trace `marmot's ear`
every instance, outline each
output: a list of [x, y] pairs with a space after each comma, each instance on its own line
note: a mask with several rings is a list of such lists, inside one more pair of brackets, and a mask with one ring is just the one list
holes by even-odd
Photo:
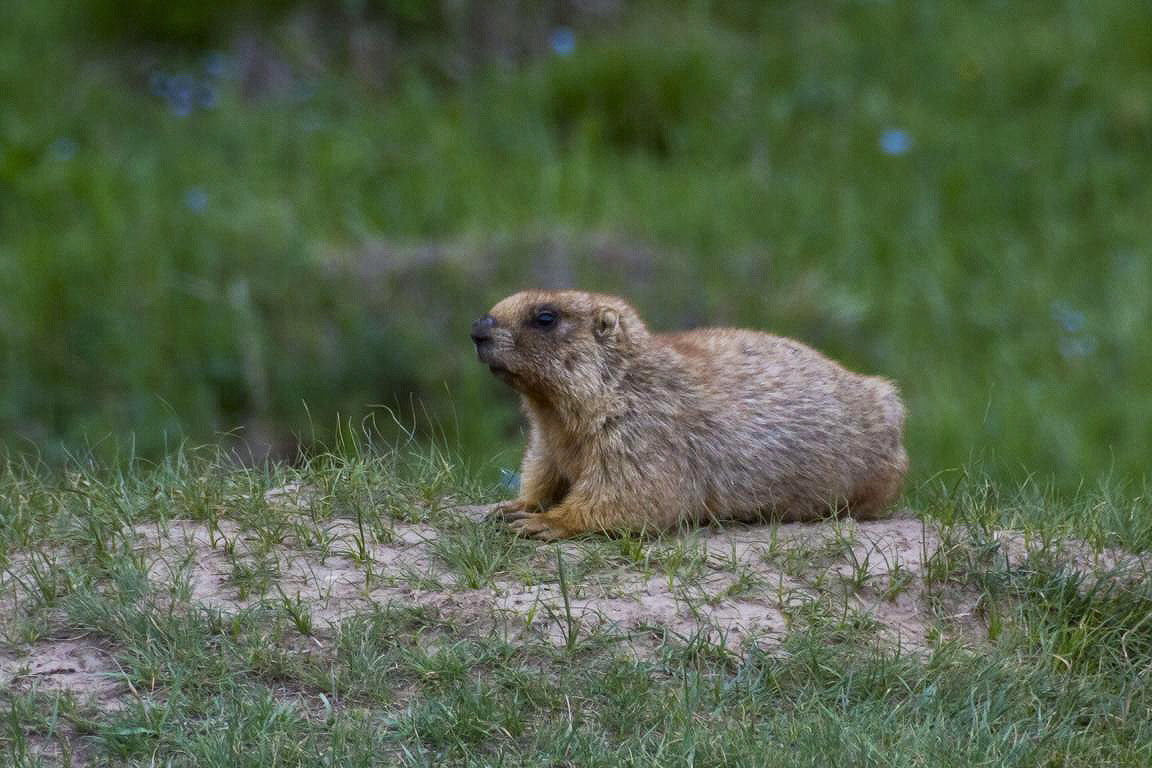
[[604, 340], [614, 338], [617, 336], [620, 330], [620, 317], [618, 312], [611, 307], [603, 306], [596, 310], [593, 327], [595, 335], [598, 339]]

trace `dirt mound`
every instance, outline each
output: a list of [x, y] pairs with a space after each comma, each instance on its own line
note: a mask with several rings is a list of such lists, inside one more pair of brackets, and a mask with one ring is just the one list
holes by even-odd
[[[423, 521], [390, 520], [369, 530], [355, 519], [317, 519], [305, 513], [307, 491], [293, 486], [268, 495], [280, 516], [274, 534], [225, 519], [211, 523], [181, 520], [138, 525], [131, 529], [135, 548], [148, 564], [148, 576], [158, 590], [228, 614], [264, 602], [293, 606], [306, 615], [316, 637], [332, 631], [345, 619], [383, 605], [428, 607], [480, 633], [498, 632], [513, 640], [531, 635], [562, 646], [594, 632], [616, 634], [640, 655], [670, 637], [687, 641], [703, 637], [736, 653], [752, 644], [772, 648], [799, 622], [849, 618], [867, 623], [904, 648], [924, 648], [935, 632], [979, 630], [973, 611], [977, 595], [953, 588], [944, 600], [932, 585], [945, 580], [956, 558], [999, 557], [1007, 568], [1021, 567], [1042, 545], [1017, 532], [942, 531], [916, 519], [718, 527], [690, 530], [645, 542], [594, 537], [546, 546], [517, 541], [484, 519], [489, 507], [475, 506], [440, 510]], [[89, 638], [53, 639], [0, 657], [0, 685], [32, 686], [108, 703], [121, 687], [113, 657]], [[1115, 552], [1094, 552], [1086, 547], [1061, 554], [1071, 566], [1087, 571], [1148, 564]]]

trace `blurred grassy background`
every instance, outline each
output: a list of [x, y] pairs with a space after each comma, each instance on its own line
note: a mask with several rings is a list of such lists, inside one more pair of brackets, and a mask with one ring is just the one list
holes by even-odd
[[324, 439], [341, 415], [355, 421], [387, 404], [438, 428], [478, 464], [514, 465], [520, 429], [514, 399], [474, 361], [467, 323], [502, 296], [528, 286], [575, 286], [629, 295], [656, 328], [737, 323], [797, 336], [861, 371], [895, 377], [910, 401], [908, 439], [916, 479], [978, 460], [994, 478], [1040, 477], [1066, 489], [1103, 479], [1141, 482], [1152, 450], [1152, 5], [1142, 0], [1078, 2], [704, 2], [373, 0], [305, 4], [83, 0], [65, 4], [0, 2], [0, 439], [15, 451], [161, 454], [180, 440], [249, 440], [255, 454], [292, 455], [297, 440]]

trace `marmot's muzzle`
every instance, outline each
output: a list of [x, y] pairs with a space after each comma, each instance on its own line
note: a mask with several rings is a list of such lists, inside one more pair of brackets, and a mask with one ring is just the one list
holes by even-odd
[[486, 314], [472, 323], [470, 336], [473, 341], [478, 347], [485, 342], [490, 342], [492, 338], [491, 331], [494, 324], [494, 318], [490, 315]]

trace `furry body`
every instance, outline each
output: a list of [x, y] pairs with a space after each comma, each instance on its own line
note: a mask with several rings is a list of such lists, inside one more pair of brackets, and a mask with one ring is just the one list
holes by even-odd
[[620, 298], [579, 292], [526, 292], [504, 299], [472, 328], [480, 359], [518, 391], [532, 431], [522, 466], [520, 497], [497, 510], [521, 534], [554, 539], [589, 531], [656, 530], [714, 520], [812, 520], [843, 511], [857, 517], [875, 517], [898, 495], [908, 463], [902, 443], [904, 408], [894, 385], [885, 379], [854, 374], [799, 342], [757, 331], [720, 328], [669, 334], [650, 333], [633, 308]]

